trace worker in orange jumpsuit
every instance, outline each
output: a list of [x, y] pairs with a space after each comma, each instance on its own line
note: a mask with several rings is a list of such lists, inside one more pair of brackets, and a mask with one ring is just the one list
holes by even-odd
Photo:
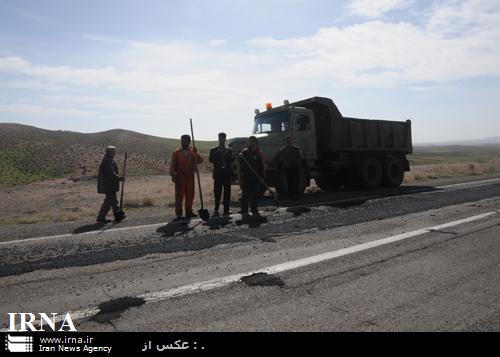
[[195, 186], [194, 176], [196, 171], [194, 154], [199, 164], [204, 160], [198, 153], [196, 148], [190, 148], [191, 137], [187, 134], [181, 136], [181, 147], [174, 151], [170, 164], [170, 174], [175, 185], [175, 212], [177, 217], [176, 220], [182, 219], [182, 204], [184, 199], [186, 218], [196, 217], [192, 210]]

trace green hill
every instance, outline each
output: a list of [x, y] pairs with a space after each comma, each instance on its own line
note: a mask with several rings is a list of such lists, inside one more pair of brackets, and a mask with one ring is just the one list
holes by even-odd
[[[179, 139], [171, 139], [152, 136], [121, 129], [117, 129], [96, 133], [80, 133], [68, 131], [54, 131], [18, 124], [0, 123], [0, 185], [13, 185], [24, 184], [40, 180], [67, 177], [77, 179], [93, 178], [97, 175], [98, 166], [106, 146], [113, 145], [118, 148], [116, 160], [121, 169], [124, 153], [128, 151], [127, 174], [134, 175], [145, 175], [164, 174], [168, 172], [168, 166], [172, 151], [179, 146]], [[208, 150], [215, 142], [200, 141], [196, 143], [202, 154], [206, 154]]]

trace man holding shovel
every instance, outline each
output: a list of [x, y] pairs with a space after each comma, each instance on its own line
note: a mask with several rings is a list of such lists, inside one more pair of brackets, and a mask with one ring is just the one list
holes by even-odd
[[118, 206], [118, 202], [116, 194], [119, 189], [119, 182], [124, 180], [125, 178], [119, 175], [117, 164], [114, 160], [116, 153], [116, 147], [112, 146], [108, 146], [105, 151], [105, 155], [99, 166], [98, 179], [98, 184], [97, 186], [98, 192], [106, 195], [97, 218], [97, 222], [104, 223], [111, 222], [105, 218], [110, 208], [112, 208], [115, 219], [118, 222], [125, 218], [125, 216]]
[[[175, 212], [177, 217], [176, 220], [181, 220], [183, 211], [182, 208], [183, 201], [184, 201], [186, 218], [196, 217], [192, 210], [195, 188], [195, 177], [196, 163], [202, 163], [203, 159], [198, 153], [196, 147], [190, 148], [191, 138], [189, 135], [186, 134], [181, 136], [181, 148], [178, 148], [172, 155], [170, 166], [170, 175], [175, 185]], [[195, 161], [195, 154], [196, 156], [196, 162]]]

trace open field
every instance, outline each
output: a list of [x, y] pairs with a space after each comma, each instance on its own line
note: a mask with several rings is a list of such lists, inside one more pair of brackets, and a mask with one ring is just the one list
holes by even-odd
[[500, 172], [500, 145], [486, 145], [482, 146], [428, 146], [424, 147], [416, 146], [414, 149], [414, 154], [409, 156], [411, 171], [405, 174], [405, 183], [411, 184], [416, 182], [447, 178], [455, 178], [469, 176], [491, 175]]
[[[70, 179], [56, 179], [19, 186], [0, 189], [0, 225], [13, 224], [30, 224], [48, 222], [72, 221], [86, 219], [94, 221], [104, 196], [96, 193], [96, 179], [74, 181]], [[168, 175], [155, 175], [153, 176], [137, 176], [127, 179], [125, 190], [124, 208], [128, 215], [141, 216], [164, 213], [166, 218], [173, 215], [174, 205], [174, 186]], [[467, 177], [491, 176], [500, 173], [500, 158], [491, 163], [459, 163], [419, 165], [412, 166], [412, 171], [406, 173], [404, 184], [431, 185], [437, 184], [440, 180]], [[211, 174], [207, 172], [201, 172], [201, 180], [205, 207], [212, 212], [214, 200]], [[241, 192], [238, 186], [232, 186], [232, 200], [233, 211], [237, 211], [238, 202]], [[306, 194], [320, 191], [312, 179], [311, 186], [306, 189]], [[197, 188], [196, 190], [194, 206], [195, 211], [200, 208]]]
[[458, 163], [488, 163], [500, 157], [500, 145], [463, 146], [456, 145], [452, 146], [422, 146], [416, 145], [414, 148], [414, 154], [409, 156], [410, 162], [413, 165], [441, 164]]

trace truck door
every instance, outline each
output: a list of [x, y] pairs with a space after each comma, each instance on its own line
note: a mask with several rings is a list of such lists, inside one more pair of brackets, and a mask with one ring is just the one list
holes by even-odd
[[316, 134], [314, 126], [313, 113], [297, 113], [294, 115], [293, 128], [292, 139], [294, 144], [301, 147], [303, 151], [305, 157], [311, 167], [312, 163], [310, 161], [317, 160]]

